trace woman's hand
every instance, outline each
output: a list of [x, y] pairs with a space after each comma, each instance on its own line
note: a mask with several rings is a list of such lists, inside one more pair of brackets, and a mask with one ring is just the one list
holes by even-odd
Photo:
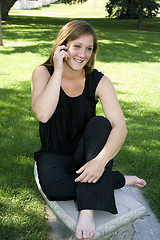
[[78, 174], [82, 173], [81, 174], [78, 178], [75, 179], [75, 182], [79, 182], [86, 183], [86, 182], [91, 183], [96, 183], [102, 175], [104, 171], [105, 167], [105, 165], [106, 164], [102, 163], [102, 161], [97, 157], [92, 160], [88, 162], [77, 171], [75, 172]]
[[63, 73], [63, 65], [64, 59], [66, 62], [69, 57], [70, 59], [70, 57], [67, 51], [68, 47], [64, 45], [60, 45], [62, 46], [58, 46], [53, 56], [54, 68], [55, 72], [57, 70], [61, 70]]

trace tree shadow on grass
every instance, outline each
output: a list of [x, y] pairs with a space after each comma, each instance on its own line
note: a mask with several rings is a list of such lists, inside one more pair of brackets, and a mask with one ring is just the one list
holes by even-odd
[[[10, 145], [11, 154], [14, 155], [14, 152], [18, 151], [20, 145], [21, 147], [21, 153], [24, 152], [25, 154], [30, 152], [32, 146], [28, 146], [31, 139], [31, 145], [33, 144], [32, 140], [35, 140], [33, 135], [32, 134], [35, 126], [36, 120], [32, 112], [31, 105], [31, 101], [30, 82], [28, 81], [24, 82], [24, 80], [21, 84], [12, 85], [12, 88], [1, 88], [0, 91], [0, 98], [1, 104], [0, 108], [1, 112], [1, 122], [2, 128], [1, 134], [3, 138], [1, 142], [2, 144], [4, 139], [5, 138], [10, 139], [12, 147]], [[6, 147], [5, 143], [2, 147]]]
[[[126, 21], [125, 23], [120, 21], [116, 22], [105, 19], [81, 19], [83, 20], [87, 20], [94, 28], [97, 34], [99, 41], [99, 50], [97, 58], [99, 61], [112, 62], [141, 62], [146, 61], [151, 62], [155, 62], [159, 61], [160, 55], [159, 49], [160, 47], [159, 39], [160, 37], [160, 31], [144, 31], [130, 30], [125, 27], [132, 23]], [[38, 53], [43, 56], [46, 56], [51, 50], [54, 41], [61, 27], [65, 24], [72, 19], [64, 18], [57, 18], [35, 17], [12, 17], [11, 22], [4, 25], [4, 44], [6, 39], [10, 39], [10, 41], [14, 41], [19, 42], [23, 46], [12, 46], [10, 50], [6, 49], [2, 49], [2, 54], [23, 53], [27, 52]], [[12, 28], [14, 27], [16, 31]]]
[[[1, 240], [8, 240], [6, 239], [19, 240], [21, 239], [26, 240], [42, 240], [47, 239], [47, 237], [43, 229], [46, 224], [43, 217], [40, 216], [38, 211], [36, 209], [34, 210], [28, 210], [24, 208], [26, 207], [20, 203], [22, 202], [14, 202], [14, 205], [12, 200], [10, 198], [10, 202], [9, 200], [5, 202], [1, 203], [0, 201], [1, 215], [2, 216], [7, 213], [6, 212], [6, 208], [8, 215], [9, 221], [7, 222], [8, 219], [4, 219], [1, 223], [0, 228], [0, 232]], [[21, 216], [17, 216], [19, 212], [21, 212]], [[3, 215], [3, 211], [5, 211], [4, 213]], [[33, 228], [34, 225], [34, 230]], [[24, 200], [23, 203], [24, 204]]]
[[[160, 118], [158, 110], [150, 110], [146, 108], [146, 106], [141, 103], [137, 102], [128, 102], [120, 100], [120, 104], [122, 108], [126, 121], [128, 133], [126, 140], [121, 150], [116, 157], [114, 163], [114, 168], [120, 171], [124, 174], [129, 175], [136, 175], [146, 180], [148, 185], [142, 190], [144, 195], [149, 199], [150, 206], [155, 213], [158, 219], [160, 220], [160, 206], [157, 200], [160, 199], [160, 184], [159, 186], [160, 177], [159, 173], [160, 167], [160, 141], [159, 143], [160, 135]], [[102, 111], [99, 103], [97, 109], [97, 114], [101, 115]]]
[[0, 108], [1, 116], [1, 133], [0, 138], [1, 138], [0, 142], [1, 142], [0, 150], [2, 158], [6, 160], [3, 161], [8, 161], [7, 158], [15, 158], [19, 156], [25, 156], [29, 158], [33, 158], [33, 152], [36, 147], [35, 141], [37, 141], [36, 136], [38, 128], [38, 123], [35, 118], [32, 112], [31, 107], [31, 103], [30, 82], [28, 81], [19, 84], [13, 85], [11, 89], [4, 88], [0, 89], [0, 100], [1, 104]]
[[33, 152], [39, 148], [38, 133], [38, 123], [34, 117], [31, 110], [30, 82], [26, 81], [10, 89], [0, 89], [0, 100], [1, 104], [0, 109], [1, 120], [0, 125], [0, 153], [1, 157], [0, 178], [0, 199], [1, 217], [2, 223], [0, 229], [0, 239], [4, 240], [7, 239], [15, 239], [13, 240], [22, 239], [36, 239], [34, 240], [45, 239], [46, 234], [44, 226], [45, 226], [44, 210], [40, 208], [38, 197], [39, 193], [34, 180], [33, 169], [34, 163], [33, 156]]
[[[129, 175], [136, 175], [146, 180], [148, 185], [142, 190], [144, 195], [149, 199], [151, 207], [160, 221], [160, 205], [157, 199], [160, 199], [160, 184], [159, 186], [160, 177], [159, 173], [160, 167], [160, 141], [159, 143], [160, 135], [160, 118], [158, 110], [151, 110], [141, 103], [137, 102], [128, 102], [120, 100], [120, 104], [122, 108], [126, 121], [128, 133], [126, 140], [121, 150], [116, 157], [114, 163], [114, 168], [120, 171], [124, 174]], [[102, 111], [99, 103], [97, 109], [97, 114], [101, 115]]]
[[122, 150], [117, 157], [118, 166], [123, 169], [123, 166], [127, 166], [124, 173], [128, 175], [136, 175], [143, 178], [147, 180], [147, 186], [143, 191], [144, 196], [146, 196], [150, 204], [151, 208], [154, 212], [160, 221], [160, 205], [157, 200], [160, 199], [160, 184], [159, 186], [160, 177], [159, 173], [160, 167], [160, 141], [159, 143], [160, 135], [160, 119], [159, 112], [154, 110], [150, 111], [149, 109], [143, 109], [147, 107], [138, 102], [132, 102], [134, 103], [120, 101], [126, 119], [128, 134], [126, 141]]

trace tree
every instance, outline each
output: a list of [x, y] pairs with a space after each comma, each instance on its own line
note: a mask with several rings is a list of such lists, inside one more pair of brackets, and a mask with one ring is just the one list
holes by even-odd
[[1, 15], [1, 0], [0, 1], [0, 46], [3, 46], [3, 35], [2, 28]]
[[139, 29], [142, 28], [142, 24], [144, 16], [145, 17], [152, 17], [157, 15], [160, 5], [154, 0], [114, 0], [110, 0], [106, 5], [106, 11], [108, 12], [109, 16], [109, 17], [124, 18], [137, 18], [138, 20], [138, 27]]
[[9, 20], [9, 16], [8, 15], [9, 11], [16, 1], [17, 0], [1, 0], [1, 12], [2, 20], [7, 21]]
[[138, 21], [138, 29], [141, 29], [142, 28], [143, 18], [144, 12], [143, 11], [145, 4], [145, 0], [140, 0], [139, 3], [139, 8]]
[[138, 17], [138, 28], [140, 29], [142, 28], [143, 18], [144, 17], [152, 17], [157, 15], [159, 10], [160, 5], [153, 0], [139, 0], [138, 2], [139, 6]]

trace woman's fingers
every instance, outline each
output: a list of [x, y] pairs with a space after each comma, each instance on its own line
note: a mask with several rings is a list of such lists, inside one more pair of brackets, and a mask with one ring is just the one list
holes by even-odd
[[54, 60], [57, 60], [67, 58], [64, 60], [68, 60], [66, 59], [71, 57], [69, 55], [68, 53], [69, 52], [67, 52], [63, 49], [60, 51], [55, 52], [54, 57], [53, 55]]
[[60, 47], [59, 45], [55, 51], [53, 58], [58, 60], [60, 57], [60, 59], [64, 59], [65, 57], [65, 60], [70, 57], [67, 51], [68, 47], [64, 45], [61, 45]]
[[67, 59], [71, 57], [69, 55], [65, 50], [61, 50], [61, 52], [60, 52], [58, 57], [62, 59], [63, 60], [67, 61]]
[[104, 166], [99, 164], [99, 161], [98, 161], [94, 159], [87, 163], [83, 166], [75, 173], [80, 174], [80, 176], [75, 179], [75, 182], [81, 182], [86, 183], [84, 182], [92, 183], [96, 183], [102, 175], [104, 171]]
[[77, 172], [76, 170], [76, 173], [81, 173], [79, 177], [75, 179], [75, 182], [79, 182], [86, 183], [86, 182], [91, 183], [96, 183], [99, 178], [98, 179], [97, 174], [90, 173], [87, 171], [85, 170], [87, 169], [82, 169], [85, 167], [80, 168]]
[[67, 46], [63, 45], [59, 46], [58, 46], [55, 51], [55, 53], [61, 52], [63, 50], [67, 51], [66, 50], [69, 48]]
[[77, 174], [80, 174], [83, 170], [84, 172], [85, 166], [86, 165], [82, 166], [79, 170], [76, 171]]
[[84, 170], [83, 172], [79, 177], [75, 179], [75, 182], [79, 182], [83, 181], [83, 180], [86, 176], [86, 174]]
[[85, 183], [89, 182], [87, 183], [96, 183], [98, 180], [98, 178], [93, 176], [94, 177], [89, 176], [84, 173], [85, 174], [82, 173], [76, 180], [75, 178], [75, 182], [80, 182]]
[[69, 58], [69, 54], [67, 52], [68, 47], [64, 45], [61, 45], [60, 47], [59, 45], [55, 51], [54, 56], [61, 56], [63, 54], [64, 56], [64, 54], [68, 56]]
[[54, 68], [57, 69], [61, 69], [63, 72], [63, 64], [65, 60], [66, 62], [69, 57], [70, 59], [70, 57], [67, 51], [68, 47], [64, 45], [60, 45], [62, 46], [58, 46], [54, 53], [53, 58], [54, 64]]

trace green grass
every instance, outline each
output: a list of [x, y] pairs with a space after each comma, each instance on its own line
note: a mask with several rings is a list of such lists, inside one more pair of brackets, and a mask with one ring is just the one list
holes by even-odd
[[92, 18], [94, 15], [94, 18], [98, 18], [105, 17], [106, 13], [105, 11], [105, 7], [107, 0], [90, 0], [90, 1], [83, 4], [76, 4], [72, 6], [68, 5], [60, 4], [52, 4], [47, 7], [39, 8], [32, 10], [33, 11], [27, 10], [20, 10], [22, 11], [13, 10], [11, 14], [21, 15], [40, 16], [67, 18], [85, 18], [83, 17]]
[[[55, 38], [60, 28], [67, 22], [76, 17], [76, 10], [86, 20], [94, 27], [99, 39], [99, 49], [97, 57], [96, 67], [107, 75], [112, 81], [116, 89], [119, 101], [123, 110], [127, 125], [128, 131], [128, 136], [122, 149], [116, 158], [114, 168], [119, 170], [126, 174], [137, 175], [147, 180], [147, 187], [142, 191], [149, 203], [152, 209], [160, 221], [160, 205], [159, 201], [160, 197], [160, 179], [159, 175], [160, 165], [160, 116], [159, 118], [160, 105], [159, 101], [160, 83], [159, 79], [160, 59], [160, 37], [159, 18], [144, 20], [146, 31], [140, 31], [136, 30], [137, 20], [123, 20], [119, 21], [107, 20], [103, 11], [103, 5], [104, 1], [98, 1], [102, 4], [95, 16], [95, 7], [89, 3], [81, 6], [68, 6], [61, 4], [53, 4], [48, 7], [32, 10], [12, 10], [10, 14], [11, 18], [11, 22], [3, 22], [4, 47], [0, 47], [0, 154], [1, 161], [0, 174], [0, 239], [4, 240], [9, 239], [19, 240], [23, 239], [30, 240], [34, 240], [47, 239], [44, 205], [36, 186], [33, 175], [33, 152], [39, 148], [40, 144], [38, 136], [38, 124], [31, 110], [31, 104], [30, 81], [33, 69], [47, 58]], [[102, 114], [102, 110], [99, 103], [97, 109], [97, 114]], [[47, 14], [49, 12], [54, 12], [53, 16]], [[70, 13], [69, 18], [65, 13]]]

